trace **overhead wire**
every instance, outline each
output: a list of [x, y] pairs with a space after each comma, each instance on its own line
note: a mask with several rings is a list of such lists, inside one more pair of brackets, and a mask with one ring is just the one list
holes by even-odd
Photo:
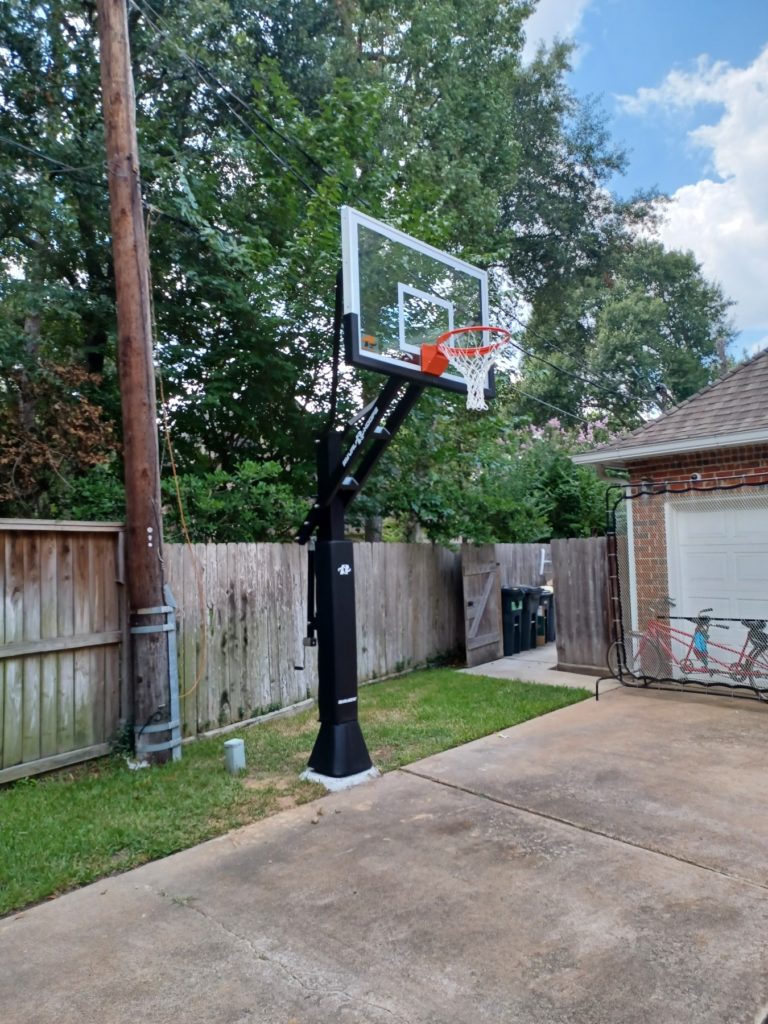
[[528, 393], [519, 388], [514, 382], [510, 381], [510, 386], [522, 396], [560, 414], [572, 419], [581, 424], [585, 422], [584, 418]]
[[13, 146], [53, 165], [57, 167], [59, 173], [73, 173], [80, 174], [84, 171], [97, 167], [105, 167], [107, 161], [103, 160], [91, 164], [76, 166], [69, 164], [32, 147], [26, 145], [10, 137], [0, 134], [0, 142]]
[[[580, 374], [558, 365], [517, 343], [510, 341], [511, 345], [533, 360], [544, 363], [559, 373], [586, 384], [610, 395], [616, 396], [616, 388], [603, 385], [594, 379], [595, 375]], [[545, 339], [522, 320], [513, 313], [509, 313], [510, 318], [537, 340], [548, 346], [549, 350], [568, 357], [568, 353], [548, 339]], [[627, 393], [626, 398], [646, 404], [658, 402], [658, 396], [649, 394], [643, 396], [632, 393]]]
[[[280, 167], [293, 177], [312, 195], [316, 198], [319, 194], [316, 188], [287, 160], [279, 154], [263, 139], [252, 125], [219, 94], [214, 86], [222, 90], [231, 91], [217, 76], [188, 54], [172, 37], [168, 29], [163, 33], [163, 27], [148, 14], [146, 0], [132, 0], [133, 4], [144, 16], [149, 24], [156, 32], [164, 34], [170, 43], [179, 54], [192, 68], [201, 84], [211, 90], [212, 94], [270, 155]], [[239, 100], [249, 111], [254, 112], [252, 106], [247, 104], [243, 100]], [[327, 176], [329, 172], [317, 164]], [[150, 8], [157, 17], [155, 10]]]
[[[186, 54], [187, 59], [193, 63], [199, 72], [202, 68], [223, 89], [227, 91], [231, 97], [250, 113], [254, 115], [265, 127], [287, 144], [293, 147], [304, 156], [307, 161], [324, 175], [328, 175], [332, 173], [294, 138], [279, 128], [265, 115], [251, 103], [244, 99], [222, 80], [210, 66], [205, 65], [195, 57]], [[159, 12], [152, 5], [149, 0], [131, 0], [138, 7], [142, 4], [152, 12], [158, 24], [164, 27], [170, 38], [170, 28]], [[173, 40], [172, 42], [177, 49], [181, 49]]]

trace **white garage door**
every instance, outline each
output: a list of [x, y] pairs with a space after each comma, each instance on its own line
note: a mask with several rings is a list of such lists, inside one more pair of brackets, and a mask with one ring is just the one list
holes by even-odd
[[[667, 529], [669, 592], [676, 602], [675, 614], [694, 615], [702, 608], [713, 608], [713, 617], [729, 619], [768, 619], [768, 499], [753, 494], [743, 498], [712, 494], [705, 501], [697, 499], [667, 505]], [[741, 646], [746, 631], [736, 622], [731, 622], [727, 641], [729, 647]]]

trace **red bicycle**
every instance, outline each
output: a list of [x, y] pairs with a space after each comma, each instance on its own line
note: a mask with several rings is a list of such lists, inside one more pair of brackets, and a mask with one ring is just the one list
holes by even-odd
[[[678, 668], [682, 675], [689, 676], [699, 672], [713, 673], [710, 664], [710, 647], [709, 634], [712, 623], [710, 615], [712, 608], [700, 609], [696, 618], [681, 617], [682, 621], [689, 622], [695, 626], [692, 633], [674, 625], [669, 615], [658, 615], [650, 619], [644, 631], [625, 633], [623, 639], [612, 644], [608, 652], [608, 668], [616, 678], [621, 678], [623, 672], [643, 681], [644, 685], [653, 680], [673, 678], [674, 669]], [[674, 607], [674, 602], [668, 598], [666, 602], [668, 608]]]

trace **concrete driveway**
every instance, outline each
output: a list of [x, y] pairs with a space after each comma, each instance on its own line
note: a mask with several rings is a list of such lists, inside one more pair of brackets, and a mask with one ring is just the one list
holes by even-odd
[[768, 708], [740, 700], [618, 690], [418, 763], [355, 789], [288, 812], [154, 864], [105, 881], [0, 922], [0, 1002], [4, 1024], [160, 1024], [485, 1024], [755, 1024], [768, 1015], [768, 817], [766, 810]]

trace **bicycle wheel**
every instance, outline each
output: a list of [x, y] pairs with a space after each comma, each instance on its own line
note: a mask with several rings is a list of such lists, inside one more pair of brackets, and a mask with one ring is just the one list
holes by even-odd
[[619, 668], [622, 676], [629, 676], [636, 679], [640, 676], [638, 653], [641, 649], [644, 634], [629, 632], [624, 635], [624, 640], [615, 642], [608, 649], [608, 666], [614, 678], [619, 678]]
[[610, 675], [614, 678], [620, 680], [622, 675], [626, 674], [626, 669], [624, 663], [623, 644], [620, 642], [614, 642], [609, 646], [607, 654], [607, 664]]
[[639, 674], [646, 682], [667, 678], [669, 674], [667, 658], [659, 647], [655, 638], [644, 637], [642, 645], [639, 650]]

